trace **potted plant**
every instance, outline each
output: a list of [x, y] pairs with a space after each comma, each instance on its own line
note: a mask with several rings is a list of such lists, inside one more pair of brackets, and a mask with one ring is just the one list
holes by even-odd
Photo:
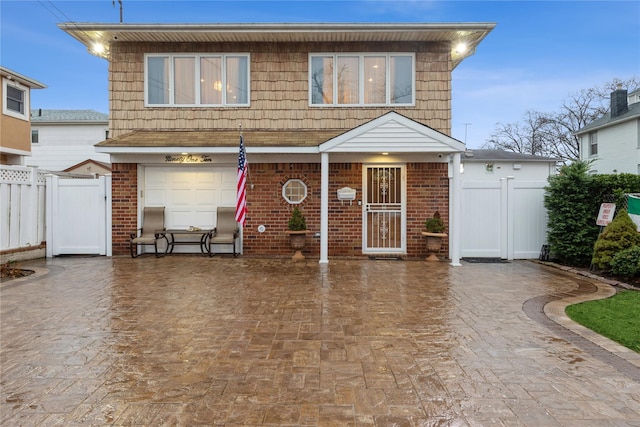
[[440, 261], [436, 255], [436, 253], [440, 250], [442, 243], [442, 239], [448, 237], [444, 232], [446, 226], [440, 216], [439, 211], [436, 211], [433, 216], [425, 221], [425, 230], [421, 234], [426, 237], [428, 256], [426, 257], [426, 261]]
[[305, 245], [306, 237], [308, 232], [306, 224], [306, 219], [298, 207], [294, 207], [292, 211], [291, 216], [288, 222], [288, 226], [289, 230], [287, 232], [290, 236], [290, 240], [291, 248], [295, 250], [295, 252], [291, 259], [296, 260], [304, 260], [305, 258], [301, 251]]

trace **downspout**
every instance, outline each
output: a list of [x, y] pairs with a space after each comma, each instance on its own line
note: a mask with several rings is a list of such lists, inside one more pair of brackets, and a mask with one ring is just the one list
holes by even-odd
[[328, 264], [328, 227], [329, 185], [329, 154], [326, 152], [321, 152], [321, 202], [320, 225], [320, 255], [319, 264]]

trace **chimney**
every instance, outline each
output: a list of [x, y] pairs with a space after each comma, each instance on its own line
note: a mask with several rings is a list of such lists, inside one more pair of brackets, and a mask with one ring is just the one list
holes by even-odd
[[42, 114], [42, 109], [39, 109], [38, 112], [38, 116], [40, 116], [41, 118]]
[[611, 93], [611, 98], [610, 111], [612, 119], [621, 115], [628, 111], [628, 103], [627, 105], [628, 94], [626, 89], [622, 89], [620, 85]]

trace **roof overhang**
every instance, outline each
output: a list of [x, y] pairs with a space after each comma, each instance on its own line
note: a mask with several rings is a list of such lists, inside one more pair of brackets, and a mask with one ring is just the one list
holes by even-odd
[[[276, 43], [283, 42], [449, 42], [451, 46], [452, 67], [455, 68], [464, 58], [473, 54], [478, 45], [496, 25], [495, 23], [277, 23], [181, 24], [129, 24], [85, 23], [67, 22], [58, 24], [58, 27], [85, 45], [90, 53], [108, 59], [110, 46], [115, 43], [137, 42], [172, 43], [209, 43], [216, 42], [225, 43], [258, 42]], [[459, 47], [465, 45], [464, 51]]]
[[[318, 154], [323, 152], [332, 153], [392, 153], [396, 154], [417, 153], [441, 153], [445, 154], [465, 151], [465, 144], [420, 123], [394, 112], [390, 112], [350, 130], [243, 130], [244, 142], [248, 154]], [[238, 130], [159, 130], [138, 130], [95, 144], [96, 152], [115, 154], [154, 154], [192, 152], [196, 149], [198, 153], [237, 154], [240, 134]]]
[[37, 89], [43, 89], [48, 87], [44, 84], [36, 80], [20, 74], [5, 67], [0, 66], [0, 76], [5, 77], [10, 80], [12, 80], [30, 88]]

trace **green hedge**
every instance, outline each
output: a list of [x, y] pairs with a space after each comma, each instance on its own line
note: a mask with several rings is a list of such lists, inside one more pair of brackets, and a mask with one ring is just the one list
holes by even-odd
[[544, 200], [548, 213], [548, 233], [547, 237], [551, 250], [552, 257], [562, 264], [576, 266], [589, 266], [592, 257], [594, 245], [598, 237], [600, 227], [595, 224], [601, 203], [606, 202], [616, 203], [618, 211], [627, 207], [624, 198], [625, 193], [640, 193], [640, 176], [633, 174], [589, 175], [590, 163], [578, 161], [562, 167], [558, 175], [550, 177]]

